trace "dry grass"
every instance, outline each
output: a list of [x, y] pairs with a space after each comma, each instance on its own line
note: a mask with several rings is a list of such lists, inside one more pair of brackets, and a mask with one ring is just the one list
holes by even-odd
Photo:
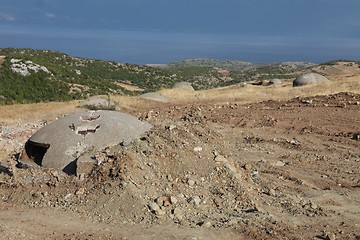
[[2, 124], [9, 124], [22, 123], [41, 119], [46, 120], [50, 120], [54, 119], [59, 116], [64, 114], [77, 111], [76, 107], [79, 103], [79, 101], [73, 101], [71, 102], [55, 102], [47, 103], [25, 104], [19, 104], [3, 106], [0, 106], [0, 113], [1, 111], [0, 122]]
[[111, 97], [110, 95], [110, 100], [114, 102], [117, 105], [119, 110], [124, 109], [128, 109], [136, 111], [138, 109], [143, 109], [141, 108], [150, 109], [152, 108], [155, 109], [159, 106], [163, 106], [169, 103], [160, 102], [152, 100], [144, 99], [137, 97], [133, 97], [116, 95], [112, 95]]
[[360, 76], [354, 76], [350, 77], [336, 77], [330, 78], [330, 82], [326, 84], [316, 85], [311, 85], [300, 87], [292, 87], [292, 80], [285, 81], [284, 85], [279, 87], [269, 86], [262, 86], [248, 85], [245, 87], [239, 86], [233, 86], [222, 88], [193, 92], [170, 89], [160, 91], [162, 94], [172, 98], [174, 102], [187, 102], [198, 101], [202, 102], [211, 101], [234, 101], [240, 103], [250, 103], [268, 100], [288, 100], [297, 96], [304, 97], [318, 95], [325, 95], [343, 92], [349, 92], [360, 93]]
[[144, 91], [144, 89], [140, 88], [139, 87], [128, 84], [123, 83], [119, 82], [115, 82], [115, 84], [126, 89], [126, 90], [133, 91]]
[[[360, 75], [349, 77], [341, 77], [339, 76], [330, 78], [330, 82], [326, 84], [316, 85], [312, 85], [293, 88], [291, 80], [285, 81], [284, 85], [279, 87], [263, 86], [257, 86], [249, 85], [246, 87], [241, 87], [240, 85], [201, 91], [193, 91], [178, 89], [163, 89], [158, 92], [173, 99], [171, 103], [165, 103], [133, 97], [114, 95], [110, 97], [112, 101], [116, 103], [120, 109], [129, 109], [135, 111], [138, 109], [157, 109], [161, 106], [173, 104], [191, 104], [195, 102], [236, 102], [242, 104], [252, 103], [267, 100], [288, 100], [297, 96], [304, 97], [319, 95], [324, 95], [333, 94], [341, 92], [351, 92], [360, 94]], [[32, 104], [21, 104], [6, 106], [0, 106], [0, 124], [7, 124], [20, 123], [42, 119], [50, 120], [67, 113], [78, 111], [76, 107], [79, 103], [77, 100], [72, 102], [60, 102]]]
[[[172, 99], [172, 103], [183, 104], [190, 104], [196, 102], [236, 102], [242, 104], [258, 102], [268, 100], [288, 100], [297, 96], [304, 97], [319, 95], [327, 95], [342, 92], [347, 92], [360, 93], [360, 76], [353, 76], [351, 77], [332, 77], [329, 83], [318, 85], [311, 85], [299, 87], [292, 87], [292, 80], [284, 81], [283, 85], [278, 87], [270, 86], [257, 86], [249, 84], [244, 87], [239, 85], [201, 91], [193, 91], [178, 89], [163, 89], [158, 92]], [[115, 96], [111, 96], [111, 100], [115, 102], [120, 106], [124, 108], [134, 109], [141, 108], [155, 108], [159, 105], [165, 105], [165, 103], [141, 99], [137, 97]]]

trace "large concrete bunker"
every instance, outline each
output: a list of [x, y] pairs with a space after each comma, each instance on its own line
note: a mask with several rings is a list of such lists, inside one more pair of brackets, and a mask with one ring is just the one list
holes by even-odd
[[104, 149], [108, 146], [114, 146], [122, 143], [131, 141], [138, 138], [152, 127], [149, 123], [137, 119], [136, 117], [123, 113], [111, 111], [88, 111], [86, 112], [79, 112], [59, 119], [47, 125], [42, 128], [29, 138], [21, 155], [19, 161], [28, 165], [40, 165], [44, 167], [58, 169], [70, 174], [76, 174], [77, 161], [80, 156], [91, 151]]
[[293, 81], [293, 87], [297, 87], [302, 86], [316, 84], [320, 84], [329, 82], [329, 80], [325, 77], [319, 74], [315, 73], [307, 73], [309, 74], [305, 74], [297, 78]]

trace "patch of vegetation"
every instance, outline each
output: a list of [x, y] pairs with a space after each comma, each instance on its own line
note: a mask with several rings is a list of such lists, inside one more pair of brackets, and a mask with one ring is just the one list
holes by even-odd
[[[5, 60], [0, 69], [0, 104], [23, 103], [33, 102], [62, 101], [84, 98], [94, 95], [109, 94], [111, 93], [132, 95], [138, 93], [127, 90], [116, 84], [118, 82], [122, 82], [143, 88], [147, 90], [157, 90], [163, 87], [168, 87], [175, 83], [178, 79], [171, 76], [171, 72], [144, 66], [111, 62], [73, 57], [60, 52], [43, 50], [6, 48], [0, 50], [0, 55], [6, 56]], [[30, 61], [38, 65], [45, 67], [51, 73], [28, 71], [32, 73], [28, 76], [24, 76], [12, 70], [11, 59], [19, 59], [23, 63]]]
[[171, 63], [168, 65], [171, 67], [200, 67], [215, 68], [213, 67], [223, 68], [232, 71], [242, 71], [250, 69], [256, 66], [252, 63], [239, 61], [237, 60], [220, 60], [208, 58], [196, 58], [194, 59], [188, 59]]

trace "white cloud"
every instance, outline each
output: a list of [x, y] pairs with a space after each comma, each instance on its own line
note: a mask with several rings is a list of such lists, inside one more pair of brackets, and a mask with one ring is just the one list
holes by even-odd
[[0, 12], [0, 20], [4, 20], [10, 22], [15, 21], [15, 17], [13, 15], [5, 13]]
[[55, 18], [55, 14], [47, 12], [46, 11], [45, 16], [48, 18]]

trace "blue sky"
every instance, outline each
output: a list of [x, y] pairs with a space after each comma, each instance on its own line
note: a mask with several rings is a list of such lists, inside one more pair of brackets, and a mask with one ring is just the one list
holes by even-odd
[[256, 62], [300, 61], [321, 62], [337, 59], [345, 59], [360, 60], [360, 0], [85, 0], [0, 0], [0, 47], [25, 47], [63, 51], [71, 55], [77, 56], [142, 64], [147, 63], [166, 63], [187, 58], [208, 57], [220, 59], [233, 59]]

